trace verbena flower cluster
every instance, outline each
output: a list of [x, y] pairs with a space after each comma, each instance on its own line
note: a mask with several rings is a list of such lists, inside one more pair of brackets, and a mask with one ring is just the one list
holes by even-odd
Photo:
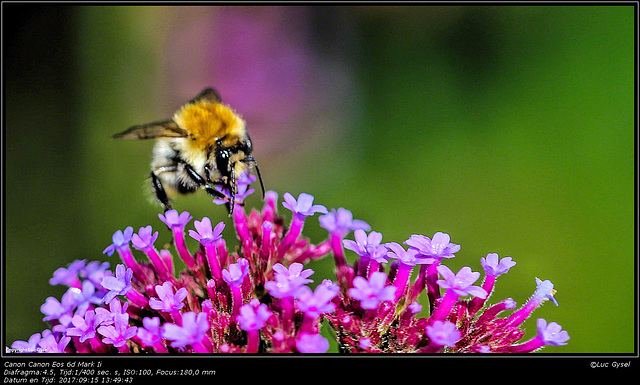
[[[52, 328], [33, 335], [26, 341], [15, 341], [6, 352], [92, 353], [219, 353], [325, 353], [331, 344], [319, 331], [324, 321], [336, 337], [339, 352], [492, 353], [522, 353], [535, 351], [546, 345], [565, 345], [570, 336], [556, 323], [538, 319], [536, 337], [520, 343], [525, 331], [520, 327], [536, 308], [549, 299], [555, 305], [553, 283], [536, 279], [534, 295], [523, 305], [506, 316], [502, 314], [517, 307], [511, 297], [493, 304], [487, 303], [497, 277], [508, 272], [516, 263], [492, 252], [480, 260], [485, 276], [480, 286], [474, 285], [482, 275], [466, 266], [455, 273], [442, 263], [461, 249], [446, 233], [438, 232], [431, 237], [413, 234], [404, 243], [383, 243], [381, 234], [343, 208], [329, 211], [325, 206], [314, 204], [314, 196], [303, 193], [296, 198], [287, 192], [281, 205], [293, 214], [289, 223], [277, 211], [277, 193], [268, 191], [261, 211], [251, 210], [247, 215], [242, 202], [254, 190], [248, 188], [255, 177], [241, 177], [232, 218], [238, 242], [236, 249], [230, 251], [222, 235], [225, 223], [213, 224], [208, 217], [193, 221], [193, 229], [185, 229], [193, 218], [188, 212], [168, 211], [158, 217], [172, 232], [173, 252], [155, 245], [158, 235], [151, 226], [141, 227], [136, 234], [132, 227], [116, 231], [109, 246], [103, 252], [110, 256], [117, 252], [123, 262], [110, 272], [108, 262], [76, 261], [54, 273], [49, 283], [67, 285], [69, 289], [60, 300], [50, 296], [40, 309]], [[330, 255], [334, 258], [336, 281], [324, 280], [311, 287], [314, 271], [304, 267], [306, 263]], [[318, 213], [320, 226], [328, 231], [327, 239], [316, 246], [301, 234], [305, 221]], [[174, 254], [181, 259], [186, 268], [175, 275]], [[188, 235], [199, 243], [197, 250], [188, 250], [185, 240]], [[345, 248], [358, 257], [353, 265], [347, 263]], [[417, 299], [426, 292], [428, 316]], [[144, 263], [135, 258], [131, 247], [146, 257]], [[354, 240], [344, 238], [353, 231]]]

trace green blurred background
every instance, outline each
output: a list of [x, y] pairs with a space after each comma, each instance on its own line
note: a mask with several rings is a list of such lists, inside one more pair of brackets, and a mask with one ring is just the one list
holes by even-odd
[[[169, 239], [145, 188], [152, 142], [112, 141], [109, 136], [132, 125], [165, 118], [206, 86], [213, 86], [247, 121], [267, 190], [292, 193], [309, 192], [329, 208], [345, 207], [384, 235], [384, 241], [402, 242], [412, 234], [445, 231], [463, 248], [447, 265], [456, 271], [465, 264], [480, 272], [480, 258], [491, 252], [512, 257], [518, 264], [497, 282], [492, 303], [510, 297], [522, 305], [535, 289], [534, 276], [554, 282], [560, 307], [547, 303], [526, 322], [529, 337], [534, 334], [537, 317], [560, 323], [571, 336], [568, 346], [544, 348], [545, 353], [632, 353], [635, 347], [634, 146], [634, 6], [610, 6], [222, 7], [43, 6], [3, 3], [5, 107], [5, 345], [45, 329], [39, 308], [48, 296], [61, 297], [65, 288], [47, 284], [54, 270], [77, 259], [118, 261], [101, 254], [115, 230], [151, 224], [161, 232], [159, 243]], [[175, 208], [191, 212], [195, 219], [229, 220], [223, 208], [212, 205], [205, 193], [177, 200]], [[304, 233], [317, 243], [326, 236], [314, 217], [307, 222]], [[314, 264], [316, 283], [331, 275], [331, 259]], [[248, 206], [261, 205], [257, 196], [250, 197]]]

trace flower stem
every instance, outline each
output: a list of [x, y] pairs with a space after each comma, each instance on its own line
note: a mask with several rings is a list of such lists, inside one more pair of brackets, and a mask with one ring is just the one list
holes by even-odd
[[122, 248], [118, 248], [118, 252], [122, 260], [126, 267], [131, 268], [133, 272], [136, 279], [143, 280], [144, 278], [144, 273], [139, 264], [135, 260], [132, 253], [130, 248], [127, 246]]
[[235, 319], [239, 313], [240, 306], [242, 305], [242, 299], [241, 286], [235, 286], [231, 285], [232, 299], [232, 311], [231, 313], [232, 319]]
[[210, 353], [209, 348], [208, 350], [202, 342], [196, 342], [198, 343], [191, 344], [191, 346], [194, 352], [199, 353]]
[[248, 336], [247, 335], [248, 338], [246, 350], [247, 353], [257, 353], [258, 351], [260, 339], [259, 332], [259, 330], [252, 330], [247, 332]]
[[162, 259], [158, 253], [153, 246], [151, 246], [144, 249], [145, 254], [146, 254], [152, 263], [161, 280], [166, 280], [169, 276], [167, 267]]
[[293, 333], [295, 324], [294, 323], [294, 297], [282, 297], [281, 299], [282, 313], [283, 327], [284, 334]]
[[245, 212], [243, 207], [237, 204], [236, 203], [233, 213], [233, 219], [236, 231], [238, 237], [241, 242], [242, 248], [246, 255], [251, 246], [253, 242], [253, 239], [250, 233]]
[[470, 315], [474, 315], [484, 304], [489, 297], [493, 290], [495, 284], [496, 276], [491, 275], [487, 275], [483, 281], [482, 288], [487, 292], [487, 296], [485, 298], [475, 297], [471, 300], [469, 307], [469, 311]]
[[331, 233], [330, 236], [330, 240], [336, 266], [338, 269], [347, 264], [342, 243], [342, 238], [339, 234]]
[[176, 325], [182, 326], [182, 316], [179, 310], [174, 310], [170, 312], [171, 317], [173, 321]]
[[183, 229], [174, 229], [173, 232], [175, 243], [176, 250], [188, 269], [195, 271], [196, 267], [195, 260], [188, 250], [186, 246], [184, 234]]
[[509, 316], [504, 326], [512, 327], [516, 327], [523, 323], [530, 315], [536, 307], [540, 305], [541, 301], [537, 301], [531, 298], [525, 305], [515, 312]]
[[441, 301], [429, 318], [429, 324], [432, 324], [436, 321], [442, 321], [446, 319], [459, 297], [459, 295], [450, 289], [445, 292], [445, 294], [441, 300]]
[[413, 303], [419, 295], [424, 289], [426, 284], [426, 274], [428, 269], [428, 265], [423, 264], [420, 268], [418, 276], [413, 284], [410, 289], [409, 297], [408, 298], [407, 303]]
[[544, 341], [537, 336], [532, 339], [526, 342], [508, 347], [508, 351], [511, 353], [529, 353], [542, 347], [545, 345]]
[[213, 278], [216, 280], [221, 280], [221, 268], [216, 249], [216, 243], [210, 243], [205, 246], [205, 254], [209, 268]]
[[282, 258], [284, 255], [291, 247], [301, 234], [304, 223], [304, 216], [294, 214], [289, 230], [278, 247], [278, 258]]
[[439, 287], [436, 282], [438, 277], [437, 266], [439, 265], [439, 261], [435, 261], [435, 262], [428, 266], [425, 276], [425, 284], [427, 288], [427, 293], [429, 298], [430, 306], [430, 311], [433, 312], [435, 307], [436, 302], [440, 297], [440, 291]]
[[127, 300], [128, 299], [134, 304], [142, 308], [143, 308], [147, 307], [148, 303], [148, 299], [143, 295], [137, 291], [132, 289], [126, 293]]
[[397, 270], [395, 278], [393, 284], [396, 288], [395, 293], [395, 301], [397, 302], [404, 293], [405, 295], [408, 280], [411, 272], [412, 266], [401, 262]]

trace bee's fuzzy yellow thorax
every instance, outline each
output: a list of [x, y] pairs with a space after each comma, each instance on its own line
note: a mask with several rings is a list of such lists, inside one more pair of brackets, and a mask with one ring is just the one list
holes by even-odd
[[223, 145], [229, 145], [234, 143], [244, 135], [245, 122], [229, 107], [220, 103], [213, 103], [205, 101], [200, 101], [183, 106], [175, 115], [173, 119], [178, 125], [189, 133], [189, 138], [194, 146], [201, 148], [206, 148], [214, 145], [219, 138], [226, 137], [223, 141]]

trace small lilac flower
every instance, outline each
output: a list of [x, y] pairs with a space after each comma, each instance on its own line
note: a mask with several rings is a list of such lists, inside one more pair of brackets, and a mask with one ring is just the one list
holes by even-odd
[[167, 323], [162, 326], [161, 331], [162, 337], [172, 341], [171, 346], [175, 348], [181, 348], [186, 346], [200, 343], [205, 337], [206, 333], [210, 328], [206, 313], [202, 312], [196, 314], [195, 312], [188, 312], [182, 315], [182, 326], [179, 326], [172, 323]]
[[71, 286], [78, 287], [81, 285], [78, 276], [86, 264], [86, 260], [76, 260], [70, 264], [67, 268], [59, 268], [53, 273], [53, 277], [49, 281], [50, 284], [53, 285], [63, 284], [67, 286]]
[[131, 241], [134, 247], [139, 250], [144, 250], [150, 248], [152, 248], [154, 243], [158, 237], [159, 233], [158, 232], [152, 233], [152, 226], [147, 226], [140, 228], [138, 233], [132, 235]]
[[349, 289], [349, 294], [355, 299], [360, 300], [360, 306], [364, 309], [375, 309], [381, 301], [393, 300], [396, 287], [392, 286], [385, 286], [387, 277], [385, 273], [381, 272], [373, 272], [368, 280], [360, 276], [355, 277], [353, 280], [353, 286], [355, 287]]
[[70, 288], [69, 291], [73, 293], [76, 302], [76, 306], [79, 311], [83, 313], [91, 304], [101, 304], [103, 301], [104, 292], [97, 292], [94, 284], [90, 280], [85, 280], [82, 284], [82, 289]]
[[194, 220], [194, 226], [197, 230], [189, 230], [189, 235], [203, 245], [207, 245], [212, 244], [221, 238], [222, 238], [222, 232], [225, 227], [224, 222], [219, 222], [213, 229], [211, 221], [208, 217], [203, 217], [202, 221]]
[[249, 271], [249, 262], [244, 258], [239, 258], [237, 263], [231, 264], [228, 269], [223, 269], [222, 274], [223, 280], [231, 286], [240, 287]]
[[319, 334], [315, 334], [301, 333], [301, 334], [296, 343], [296, 349], [301, 353], [325, 353], [329, 348], [329, 343], [327, 339], [323, 337]]
[[549, 300], [558, 306], [558, 302], [554, 297], [555, 292], [554, 288], [554, 284], [549, 280], [541, 280], [536, 277], [535, 279], [537, 287], [532, 299], [537, 301], [541, 303], [545, 300]]
[[513, 262], [511, 257], [506, 257], [499, 260], [499, 257], [497, 253], [489, 253], [485, 258], [481, 258], [481, 264], [486, 274], [492, 276], [498, 276], [507, 273], [511, 267], [515, 266], [517, 262]]
[[185, 304], [181, 302], [187, 297], [188, 293], [187, 288], [180, 288], [174, 295], [172, 283], [166, 282], [161, 285], [154, 286], [159, 299], [153, 298], [149, 298], [149, 304], [152, 309], [161, 311], [170, 312], [181, 309]]
[[266, 322], [272, 313], [268, 308], [266, 304], [260, 304], [256, 307], [257, 301], [252, 300], [251, 302], [240, 307], [239, 313], [237, 320], [242, 330], [249, 331], [256, 331], [262, 328], [266, 323]]
[[101, 307], [96, 308], [95, 312], [100, 324], [104, 325], [113, 324], [115, 317], [123, 314], [127, 314], [126, 311], [130, 303], [126, 302], [123, 306], [119, 298], [115, 298], [109, 302], [109, 311], [105, 308]]
[[265, 287], [273, 297], [280, 298], [295, 296], [298, 289], [304, 285], [313, 281], [313, 280], [306, 278], [313, 274], [313, 270], [309, 269], [303, 270], [303, 265], [300, 263], [292, 263], [288, 269], [284, 265], [277, 263], [272, 268], [275, 272], [275, 281], [269, 281], [265, 283]]
[[161, 341], [161, 337], [160, 318], [156, 317], [151, 318], [146, 316], [142, 321], [144, 327], [138, 327], [137, 331], [137, 335], [144, 344], [148, 346], [152, 346]]
[[326, 214], [328, 212], [325, 206], [319, 205], [313, 205], [314, 198], [312, 195], [305, 193], [300, 194], [297, 201], [290, 193], [285, 193], [283, 196], [285, 202], [281, 203], [284, 207], [292, 211], [294, 214], [305, 217], [314, 215], [316, 213], [322, 213]]
[[60, 301], [54, 297], [48, 297], [45, 302], [40, 309], [45, 316], [42, 321], [58, 320], [64, 315], [74, 310], [76, 305], [75, 293], [68, 290], [62, 297], [62, 301]]
[[303, 269], [303, 264], [295, 262], [297, 263], [293, 263], [287, 268], [280, 263], [275, 264], [272, 268], [275, 272], [277, 276], [281, 276], [292, 282], [294, 282], [298, 285], [301, 285], [313, 282], [313, 280], [307, 278], [315, 272], [311, 269]]
[[344, 237], [348, 232], [360, 229], [368, 231], [370, 230], [370, 226], [365, 222], [361, 220], [354, 220], [351, 211], [343, 208], [336, 209], [338, 210], [333, 209], [328, 213], [319, 217], [320, 226], [331, 233], [337, 233], [340, 237]]
[[329, 281], [327, 285], [324, 282], [316, 287], [315, 291], [312, 291], [308, 286], [302, 286], [298, 292], [297, 295], [298, 302], [297, 303], [298, 308], [308, 316], [313, 318], [317, 317], [323, 313], [332, 313], [335, 309], [335, 305], [330, 301], [339, 293], [339, 287]]
[[432, 239], [422, 235], [413, 234], [408, 240], [403, 243], [418, 251], [420, 258], [425, 258], [428, 260], [423, 263], [429, 264], [435, 261], [439, 261], [445, 258], [452, 258], [456, 256], [453, 254], [460, 250], [460, 245], [450, 243], [450, 237], [448, 234], [440, 232], [436, 232]]
[[163, 214], [158, 214], [158, 216], [162, 222], [166, 224], [172, 231], [182, 231], [186, 225], [193, 217], [186, 211], [179, 214], [176, 209], [166, 211], [163, 216]]
[[385, 263], [388, 261], [386, 257], [388, 250], [384, 245], [381, 245], [382, 238], [382, 234], [378, 232], [372, 231], [367, 235], [363, 229], [356, 229], [354, 232], [354, 237], [355, 241], [349, 240], [343, 240], [343, 244], [344, 248], [353, 251], [361, 257], [367, 257], [375, 260], [380, 263]]
[[114, 321], [113, 325], [104, 325], [97, 328], [98, 333], [105, 337], [102, 341], [106, 344], [111, 344], [118, 348], [124, 346], [127, 340], [133, 337], [137, 334], [137, 327], [133, 326], [129, 328], [129, 315], [125, 313], [123, 314], [118, 314], [114, 315]]
[[101, 286], [102, 279], [107, 276], [111, 276], [113, 274], [111, 271], [107, 270], [110, 266], [109, 262], [92, 261], [79, 271], [79, 277], [82, 279], [89, 279], [97, 287]]
[[539, 349], [546, 345], [558, 346], [565, 345], [569, 339], [569, 336], [567, 332], [562, 330], [562, 327], [558, 324], [554, 322], [547, 324], [546, 320], [538, 318], [537, 323], [538, 332], [537, 330], [537, 336], [528, 341], [520, 344], [507, 347], [505, 351], [516, 353], [528, 353]]
[[412, 314], [417, 314], [421, 312], [423, 308], [421, 304], [419, 302], [415, 301], [414, 301], [408, 307]]
[[457, 330], [455, 324], [451, 322], [447, 321], [435, 321], [433, 324], [426, 327], [426, 332], [432, 342], [438, 345], [452, 347], [461, 338], [461, 334], [459, 330]]
[[115, 251], [121, 249], [125, 249], [127, 248], [132, 237], [133, 232], [133, 228], [130, 226], [123, 231], [119, 230], [115, 232], [112, 238], [113, 243], [104, 250], [102, 254], [106, 254], [111, 257]]
[[95, 311], [89, 309], [84, 315], [84, 317], [77, 315], [74, 316], [71, 321], [74, 327], [66, 329], [66, 335], [71, 336], [80, 336], [80, 342], [85, 342], [87, 339], [95, 337], [96, 332], [96, 328], [99, 326], [100, 322], [99, 318], [95, 316]]
[[371, 340], [368, 338], [360, 338], [358, 344], [361, 349], [368, 349], [370, 346], [371, 348]]
[[39, 348], [35, 351], [41, 351], [47, 353], [65, 353], [66, 346], [68, 345], [71, 340], [71, 337], [65, 336], [60, 336], [59, 340], [55, 335], [48, 330], [45, 330], [42, 334], [42, 338], [38, 344]]
[[133, 276], [133, 272], [130, 268], [126, 268], [123, 264], [116, 265], [116, 276], [107, 276], [103, 278], [101, 285], [109, 291], [103, 298], [103, 302], [107, 304], [111, 302], [112, 299], [119, 295], [125, 295], [131, 288], [131, 281]]
[[543, 344], [555, 346], [566, 345], [568, 340], [569, 340], [569, 336], [567, 332], [562, 330], [561, 326], [555, 322], [547, 324], [546, 320], [541, 318], [537, 320], [537, 326], [538, 330], [537, 337], [545, 343]]
[[41, 333], [35, 333], [26, 341], [16, 341], [12, 343], [11, 348], [17, 353], [34, 353], [38, 351], [38, 345], [42, 338]]
[[391, 242], [384, 245], [390, 250], [387, 254], [387, 258], [394, 258], [403, 264], [410, 266], [415, 266], [416, 264], [420, 264], [424, 263], [424, 258], [418, 258], [419, 253], [416, 249], [410, 248], [406, 250], [399, 244], [395, 242]]
[[444, 279], [435, 281], [442, 289], [450, 289], [460, 296], [472, 295], [477, 297], [484, 298], [487, 296], [487, 292], [479, 286], [475, 286], [471, 285], [480, 277], [480, 272], [472, 272], [470, 268], [465, 266], [455, 275], [448, 267], [441, 265], [437, 267], [437, 269]]

